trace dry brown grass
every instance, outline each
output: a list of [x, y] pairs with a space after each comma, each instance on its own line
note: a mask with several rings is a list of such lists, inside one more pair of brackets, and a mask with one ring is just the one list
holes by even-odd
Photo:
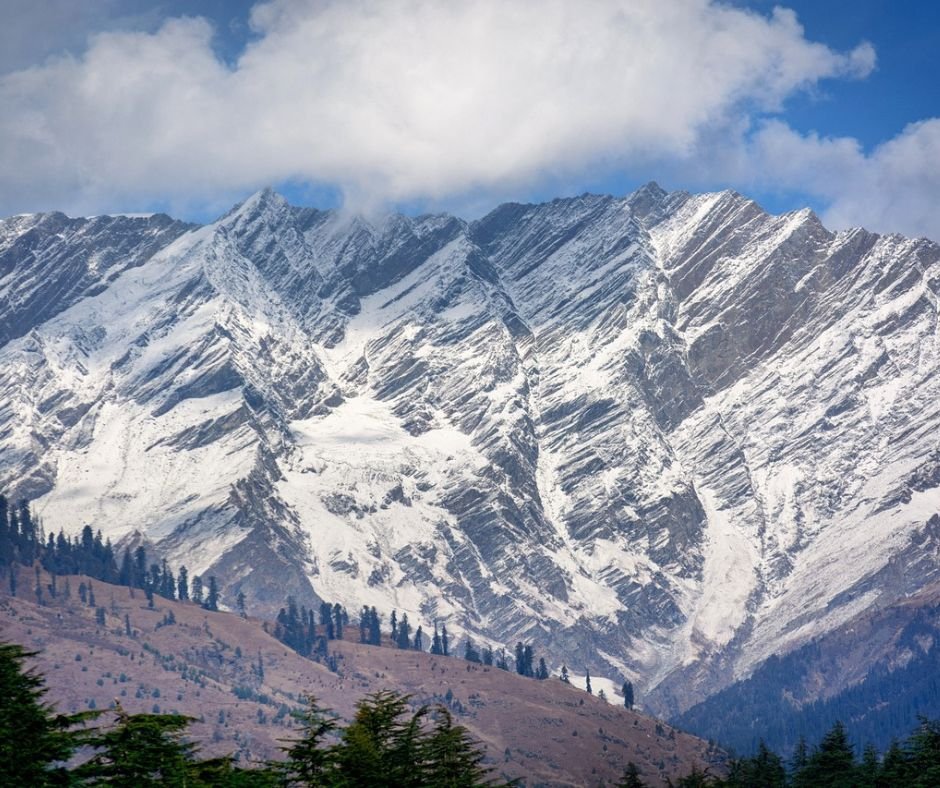
[[[362, 695], [386, 688], [412, 694], [414, 704], [449, 703], [456, 716], [486, 747], [489, 763], [501, 776], [525, 778], [525, 785], [609, 785], [617, 781], [628, 761], [634, 761], [651, 785], [721, 760], [704, 742], [645, 716], [606, 703], [556, 679], [538, 681], [455, 658], [358, 644], [358, 628], [347, 628], [347, 640], [330, 642], [338, 663], [337, 672], [294, 653], [266, 632], [259, 620], [203, 610], [195, 605], [156, 598], [151, 610], [143, 592], [92, 581], [97, 605], [106, 609], [106, 626], [96, 623], [95, 609], [80, 602], [77, 587], [88, 578], [70, 577], [71, 599], [62, 597], [66, 578], [59, 578], [57, 599], [45, 592], [42, 605], [36, 603], [34, 573], [21, 570], [18, 598], [10, 597], [5, 585], [0, 600], [0, 638], [40, 652], [35, 664], [46, 675], [50, 698], [61, 710], [106, 709], [116, 698], [128, 712], [177, 712], [197, 718], [190, 731], [208, 755], [237, 751], [244, 762], [277, 757], [280, 741], [296, 735], [288, 709], [298, 708], [308, 693], [348, 720]], [[160, 626], [170, 610], [177, 623]], [[134, 635], [125, 634], [125, 615], [129, 616]], [[264, 668], [263, 680], [254, 669], [260, 658]]]

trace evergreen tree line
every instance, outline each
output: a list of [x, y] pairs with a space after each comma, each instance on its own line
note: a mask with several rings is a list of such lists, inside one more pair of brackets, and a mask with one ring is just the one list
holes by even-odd
[[[30, 566], [37, 562], [53, 576], [79, 574], [110, 583], [143, 590], [152, 604], [154, 593], [169, 600], [192, 601], [208, 610], [218, 611], [220, 594], [215, 576], [209, 576], [205, 582], [197, 575], [190, 582], [185, 565], [175, 574], [166, 561], [149, 563], [145, 547], [139, 546], [133, 551], [125, 548], [119, 565], [110, 540], [103, 540], [100, 530], [96, 532], [86, 523], [78, 537], [70, 538], [62, 532], [45, 536], [41, 522], [33, 514], [28, 502], [24, 499], [14, 505], [0, 493], [0, 570], [5, 571], [14, 564]], [[16, 596], [16, 573], [11, 571], [9, 575], [10, 591]], [[54, 596], [57, 592], [55, 579], [47, 591]], [[244, 597], [240, 595], [240, 608], [244, 613]], [[37, 593], [41, 602], [42, 588], [37, 585]]]
[[319, 609], [319, 628], [314, 610], [298, 604], [293, 597], [288, 597], [286, 607], [282, 607], [277, 614], [273, 635], [279, 640], [304, 656], [320, 658], [327, 655], [326, 641], [343, 638], [345, 628], [349, 623], [349, 617], [345, 608], [337, 603], [322, 602]]
[[869, 742], [881, 750], [888, 748], [892, 739], [906, 735], [911, 719], [940, 717], [940, 630], [936, 623], [940, 618], [940, 605], [930, 605], [920, 610], [908, 622], [899, 624], [895, 651], [909, 655], [902, 665], [890, 660], [871, 666], [864, 680], [831, 697], [810, 702], [801, 697], [801, 687], [813, 685], [814, 677], [832, 658], [820, 643], [810, 643], [784, 656], [770, 658], [749, 678], [725, 689], [675, 719], [674, 724], [697, 735], [711, 737], [740, 753], [754, 753], [760, 738], [772, 749], [789, 757], [802, 736], [813, 742], [824, 735], [837, 719], [850, 720], [853, 745], [860, 750]]
[[[903, 743], [894, 741], [882, 757], [873, 746], [866, 746], [859, 759], [844, 724], [838, 721], [825, 733], [817, 746], [810, 750], [802, 739], [788, 764], [761, 741], [754, 756], [732, 760], [728, 776], [724, 779], [696, 770], [676, 783], [677, 788], [699, 788], [703, 786], [727, 786], [731, 788], [936, 788], [940, 783], [940, 722], [921, 717], [916, 727]], [[619, 785], [623, 788], [640, 788], [646, 785], [637, 767], [631, 763]]]
[[[319, 707], [314, 699], [297, 717], [301, 726], [300, 737], [283, 743], [286, 759], [242, 769], [231, 756], [201, 760], [197, 747], [183, 738], [192, 718], [173, 714], [128, 714], [118, 705], [114, 707], [115, 724], [97, 729], [89, 724], [105, 712], [91, 711], [63, 716], [42, 699], [46, 692], [43, 676], [23, 666], [26, 659], [36, 655], [15, 644], [0, 643], [0, 784], [30, 786], [90, 785], [200, 787], [207, 786], [300, 786], [394, 788], [468, 788], [500, 784], [490, 778], [490, 770], [482, 766], [484, 752], [463, 727], [455, 724], [447, 708], [423, 706], [411, 714], [408, 696], [382, 690], [359, 701], [353, 721], [344, 729], [330, 711]], [[79, 752], [83, 761], [75, 766], [68, 763]]]
[[[349, 617], [345, 608], [338, 604], [321, 603], [318, 625], [313, 611], [297, 603], [293, 597], [288, 597], [286, 606], [279, 609], [274, 630], [275, 637], [302, 655], [321, 658], [327, 655], [327, 640], [343, 639], [345, 627], [349, 624]], [[396, 609], [390, 615], [388, 638], [395, 647], [405, 650], [426, 651], [438, 656], [452, 656], [450, 637], [445, 624], [436, 624], [429, 642], [421, 624], [412, 632], [412, 626], [406, 611], [399, 616]], [[472, 638], [466, 637], [463, 656], [466, 661], [509, 671], [513, 659], [503, 648], [496, 652], [488, 645], [478, 650]], [[549, 678], [550, 674], [544, 658], [539, 658], [536, 666], [534, 650], [531, 645], [520, 642], [516, 644], [515, 669], [519, 675], [543, 680]], [[382, 618], [375, 607], [363, 606], [359, 615], [359, 643], [378, 646], [383, 645]], [[567, 681], [567, 668], [561, 678]]]

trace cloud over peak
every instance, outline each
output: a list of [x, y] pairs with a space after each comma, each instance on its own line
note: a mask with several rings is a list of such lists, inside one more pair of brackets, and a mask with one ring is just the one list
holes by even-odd
[[[874, 49], [866, 42], [845, 53], [808, 40], [793, 11], [778, 8], [766, 16], [706, 0], [596, 0], [592, 2], [484, 0], [478, 2], [273, 0], [254, 7], [250, 21], [256, 35], [233, 65], [226, 65], [213, 53], [213, 27], [202, 18], [170, 18], [155, 32], [106, 32], [92, 37], [81, 57], [63, 56], [0, 78], [0, 195], [0, 209], [62, 207], [82, 211], [162, 203], [193, 204], [223, 199], [263, 184], [293, 179], [337, 185], [353, 201], [440, 200], [476, 192], [504, 193], [548, 177], [562, 178], [599, 165], [628, 169], [640, 162], [675, 161], [711, 154], [702, 140], [749, 135], [753, 116], [778, 111], [788, 97], [827, 78], [863, 78], [875, 67]], [[759, 142], [769, 150], [786, 142], [772, 126]], [[804, 147], [827, 143], [800, 138]]]

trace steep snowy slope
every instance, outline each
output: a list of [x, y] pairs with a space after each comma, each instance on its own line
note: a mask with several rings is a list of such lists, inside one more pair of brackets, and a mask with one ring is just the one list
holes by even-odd
[[72, 220], [55, 214], [5, 219], [0, 232], [0, 488], [34, 498], [47, 526], [76, 530], [87, 521], [117, 541], [139, 530], [175, 564], [224, 577], [224, 599], [242, 590], [257, 609], [277, 608], [286, 594], [404, 610], [425, 626], [437, 621], [496, 644], [531, 638], [552, 661], [634, 680], [648, 706], [667, 711], [684, 708], [778, 652], [923, 585], [936, 575], [936, 545], [921, 532], [939, 504], [937, 297], [940, 251], [936, 244], [856, 231], [832, 234], [808, 211], [772, 217], [738, 194], [666, 194], [653, 183], [625, 199], [589, 196], [537, 205], [506, 205], [471, 225], [449, 216], [359, 218], [293, 207], [271, 191], [259, 192], [213, 225], [191, 229], [163, 218]]

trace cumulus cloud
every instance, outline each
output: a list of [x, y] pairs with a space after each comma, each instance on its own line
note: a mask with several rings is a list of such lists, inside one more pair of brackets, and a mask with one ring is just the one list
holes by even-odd
[[[255, 37], [232, 66], [213, 53], [214, 29], [204, 18], [171, 18], [153, 32], [106, 31], [92, 37], [80, 55], [64, 55], [0, 77], [0, 212], [57, 207], [82, 213], [162, 204], [180, 207], [220, 204], [259, 185], [294, 180], [337, 185], [354, 205], [518, 193], [549, 177], [561, 183], [602, 168], [706, 174], [712, 181], [799, 191], [827, 204], [829, 222], [940, 236], [940, 220], [933, 209], [940, 192], [937, 157], [940, 152], [940, 120], [923, 121], [867, 154], [856, 141], [798, 134], [779, 120], [759, 121], [780, 111], [787, 98], [828, 78], [865, 78], [875, 66], [875, 50], [865, 42], [847, 53], [807, 40], [794, 12], [779, 7], [767, 16], [707, 0], [597, 0], [585, 4], [558, 0], [477, 0], [473, 3], [438, 0], [273, 0], [254, 6], [250, 19]], [[114, 0], [94, 0], [87, 8], [110, 9]]]
[[896, 136], [866, 152], [856, 139], [848, 137], [825, 137], [815, 133], [801, 134], [781, 120], [768, 120], [752, 132], [741, 133], [734, 143], [714, 152], [703, 178], [716, 177], [720, 169], [724, 178], [741, 185], [759, 190], [782, 190], [806, 195], [825, 206], [822, 217], [826, 224], [836, 230], [859, 225], [880, 232], [898, 232], [912, 236], [925, 236], [940, 240], [940, 212], [936, 208], [940, 194], [940, 169], [935, 165], [940, 159], [940, 119], [934, 118], [910, 124]]
[[510, 189], [548, 175], [561, 177], [601, 162], [617, 166], [646, 158], [689, 155], [703, 131], [731, 124], [749, 113], [775, 111], [788, 96], [825, 78], [865, 76], [874, 65], [874, 52], [867, 43], [846, 54], [807, 40], [793, 12], [779, 8], [768, 17], [705, 0], [598, 0], [594, 2], [482, 0], [476, 2], [275, 0], [254, 7], [251, 21], [257, 36], [231, 68], [213, 54], [211, 24], [200, 18], [170, 19], [154, 33], [108, 32], [93, 37], [81, 57], [66, 56], [0, 78], [0, 207], [131, 207], [146, 202], [206, 201], [267, 183], [295, 179], [337, 184], [354, 200], [432, 200], [474, 191]]

